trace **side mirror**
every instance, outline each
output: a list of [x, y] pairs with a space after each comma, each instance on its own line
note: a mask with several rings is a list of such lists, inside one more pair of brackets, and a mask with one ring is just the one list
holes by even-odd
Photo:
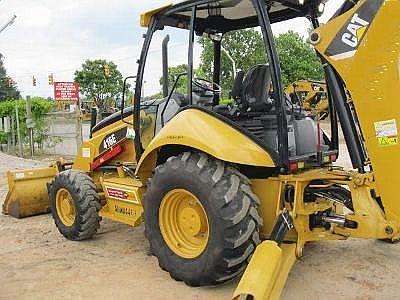
[[123, 88], [123, 90], [121, 104], [121, 121], [130, 125], [133, 125], [133, 123], [128, 122], [124, 120], [124, 116], [125, 102], [126, 93], [128, 84], [127, 85], [128, 80], [132, 79], [136, 79], [136, 76], [129, 76], [124, 79]]

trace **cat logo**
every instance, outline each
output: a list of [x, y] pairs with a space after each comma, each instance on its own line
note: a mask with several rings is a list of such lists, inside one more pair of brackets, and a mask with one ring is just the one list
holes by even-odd
[[345, 32], [342, 36], [342, 41], [347, 45], [353, 48], [356, 48], [363, 37], [368, 27], [369, 23], [361, 18], [360, 18], [358, 14], [356, 13], [351, 20], [351, 21], [347, 27], [347, 32]]
[[341, 29], [331, 42], [325, 52], [325, 54], [333, 60], [337, 60], [348, 59], [354, 57], [367, 34], [379, 9], [383, 4], [385, 0], [366, 0], [360, 5], [355, 7], [355, 11], [351, 14]]

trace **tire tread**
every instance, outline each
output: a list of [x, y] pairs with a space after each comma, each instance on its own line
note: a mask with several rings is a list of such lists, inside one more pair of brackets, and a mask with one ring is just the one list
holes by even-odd
[[[149, 181], [148, 188], [143, 200], [145, 208], [145, 234], [150, 243], [151, 253], [156, 256], [162, 269], [170, 273], [171, 277], [177, 280], [182, 281], [191, 286], [199, 286], [220, 284], [234, 278], [242, 273], [246, 267], [255, 249], [260, 242], [259, 229], [262, 224], [262, 220], [257, 211], [260, 202], [256, 195], [251, 191], [250, 180], [236, 169], [203, 153], [193, 152], [185, 152], [177, 156], [171, 157], [163, 164], [156, 167], [153, 177]], [[168, 265], [169, 260], [163, 254], [152, 239], [154, 229], [147, 225], [146, 218], [154, 218], [154, 212], [147, 211], [148, 204], [154, 197], [153, 190], [158, 188], [161, 176], [165, 177], [170, 172], [189, 172], [194, 176], [198, 176], [201, 183], [211, 190], [211, 194], [216, 203], [212, 203], [220, 213], [220, 220], [218, 224], [224, 232], [224, 237], [222, 253], [222, 258], [215, 266], [213, 272], [200, 278], [187, 278], [181, 275], [180, 267]]]
[[[97, 231], [100, 226], [101, 217], [99, 216], [99, 212], [102, 206], [100, 200], [99, 194], [97, 192], [97, 188], [91, 177], [84, 173], [72, 170], [68, 170], [58, 174], [50, 185], [49, 193], [50, 197], [52, 215], [59, 232], [68, 239], [75, 241], [85, 240], [91, 238]], [[75, 223], [70, 227], [66, 227], [61, 221], [57, 214], [55, 203], [56, 193], [61, 188], [66, 188], [71, 194], [75, 204], [76, 216]]]

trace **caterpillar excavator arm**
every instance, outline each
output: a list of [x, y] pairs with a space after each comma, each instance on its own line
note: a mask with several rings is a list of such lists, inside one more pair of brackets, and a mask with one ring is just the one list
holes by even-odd
[[[400, 1], [383, 0], [371, 1], [371, 0], [360, 1], [352, 8], [314, 31], [311, 35], [311, 41], [319, 54], [330, 64], [329, 75], [331, 83], [330, 92], [335, 92], [334, 77], [346, 87], [351, 96], [351, 102], [346, 98], [337, 97], [335, 104], [338, 112], [342, 127], [348, 121], [356, 127], [356, 135], [362, 137], [354, 139], [360, 141], [356, 147], [350, 147], [350, 153], [355, 163], [360, 157], [362, 159], [354, 165], [363, 172], [367, 172], [363, 165], [372, 167], [376, 184], [377, 193], [380, 197], [388, 219], [398, 221], [400, 217], [400, 207], [397, 200], [397, 185], [400, 181], [400, 176], [397, 171], [400, 167], [400, 146], [398, 134], [400, 111], [396, 104], [400, 82], [399, 78], [400, 70], [399, 60], [400, 46], [399, 20], [400, 14]], [[349, 147], [352, 134], [346, 134]], [[350, 131], [348, 127], [344, 130]]]
[[[316, 229], [310, 230], [311, 223], [303, 219], [302, 214], [309, 209], [301, 198], [305, 190], [300, 189], [299, 198], [294, 199], [295, 207], [289, 208], [297, 235], [296, 244], [282, 244], [272, 241], [265, 241], [257, 249], [234, 294], [234, 299], [248, 299], [279, 299], [287, 277], [295, 257], [300, 257], [305, 242], [323, 239], [337, 239], [351, 237], [375, 239], [397, 240], [400, 236], [400, 210], [397, 187], [400, 182], [400, 175], [397, 171], [400, 167], [400, 148], [398, 128], [400, 119], [400, 111], [395, 103], [400, 85], [400, 35], [399, 30], [400, 2], [391, 0], [364, 0], [360, 1], [346, 1], [331, 20], [311, 33], [310, 40], [324, 62], [328, 87], [343, 130], [353, 165], [359, 172], [344, 174], [342, 179], [334, 178], [337, 174], [326, 174], [330, 180], [348, 182], [344, 185], [351, 191], [352, 213], [347, 215], [342, 212], [341, 217], [336, 216], [329, 220], [332, 236], [315, 237]], [[321, 202], [307, 212], [316, 214], [323, 210]], [[296, 191], [300, 182], [295, 180]], [[308, 176], [304, 175], [302, 181]]]

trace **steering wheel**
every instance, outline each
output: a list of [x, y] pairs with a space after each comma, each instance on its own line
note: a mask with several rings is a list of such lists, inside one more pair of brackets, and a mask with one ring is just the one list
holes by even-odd
[[197, 78], [193, 79], [193, 84], [197, 87], [203, 90], [211, 92], [214, 94], [221, 94], [222, 90], [221, 86], [211, 81], [201, 78]]

